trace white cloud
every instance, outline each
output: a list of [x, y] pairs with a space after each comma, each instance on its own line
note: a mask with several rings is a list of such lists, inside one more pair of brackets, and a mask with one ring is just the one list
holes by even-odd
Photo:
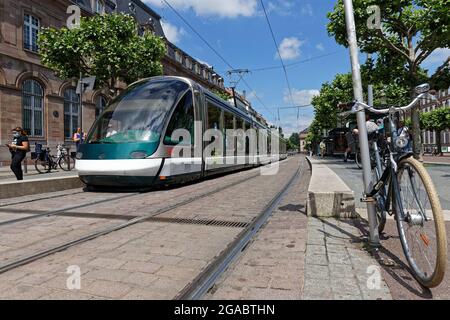
[[[280, 55], [283, 60], [291, 60], [295, 59], [299, 57], [301, 53], [300, 47], [302, 46], [304, 42], [295, 37], [291, 37], [289, 38], [284, 38], [279, 46]], [[274, 58], [279, 58], [277, 53]]]
[[314, 116], [311, 111], [307, 110], [309, 111], [302, 113], [301, 111], [298, 119], [296, 112], [291, 112], [287, 114], [282, 112], [280, 116], [281, 119], [279, 125], [283, 128], [283, 132], [286, 138], [290, 137], [292, 133], [297, 133], [309, 127], [314, 119]]
[[[310, 105], [313, 98], [313, 97], [319, 95], [319, 91], [314, 89], [308, 90], [303, 90], [293, 89], [292, 92], [292, 97], [294, 101], [295, 105], [299, 106]], [[285, 90], [283, 98], [284, 102], [289, 103], [291, 102], [290, 95], [288, 90]]]
[[[234, 18], [239, 16], [248, 17], [256, 15], [257, 13], [258, 0], [182, 0], [170, 0], [169, 2], [175, 9], [182, 10], [187, 10], [191, 9], [199, 16], [216, 16], [224, 18]], [[145, 0], [143, 1], [149, 5], [159, 7], [164, 7], [166, 6], [164, 2], [160, 0]]]
[[175, 44], [179, 42], [184, 35], [186, 35], [186, 33], [184, 29], [183, 28], [179, 28], [167, 22], [163, 21], [161, 21], [161, 23], [164, 33], [169, 41]]
[[425, 67], [426, 66], [432, 66], [437, 64], [437, 67], [444, 63], [446, 59], [450, 56], [450, 48], [438, 48], [423, 62]]
[[320, 51], [325, 51], [325, 48], [323, 44], [321, 43], [320, 43], [316, 45], [316, 49]]
[[308, 4], [302, 6], [301, 10], [301, 14], [304, 15], [313, 17], [312, 16], [314, 15], [312, 6], [308, 2]]
[[273, 12], [283, 16], [288, 16], [292, 15], [294, 10], [295, 4], [293, 1], [285, 0], [277, 0], [273, 1], [268, 2], [268, 12]]

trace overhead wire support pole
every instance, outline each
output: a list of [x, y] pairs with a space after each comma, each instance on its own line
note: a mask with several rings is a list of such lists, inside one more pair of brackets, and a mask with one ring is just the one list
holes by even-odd
[[[356, 30], [352, 0], [344, 0], [345, 17], [351, 60], [354, 95], [357, 102], [363, 102], [363, 91], [359, 59], [358, 55], [359, 53], [357, 42]], [[371, 193], [371, 169], [368, 138], [366, 124], [365, 113], [364, 109], [357, 113], [357, 119], [359, 134], [360, 149], [363, 168], [363, 178], [365, 194]], [[367, 202], [367, 206], [369, 225], [370, 236], [369, 239], [369, 245], [373, 247], [379, 247], [380, 243], [378, 229], [375, 206], [374, 202]]]

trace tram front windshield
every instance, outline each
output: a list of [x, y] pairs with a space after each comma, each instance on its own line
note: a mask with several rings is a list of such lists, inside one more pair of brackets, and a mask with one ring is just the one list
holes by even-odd
[[166, 117], [174, 105], [183, 94], [189, 89], [189, 85], [179, 80], [150, 80], [129, 87], [125, 92], [112, 102], [100, 116], [92, 128], [88, 138], [87, 143], [94, 144], [114, 144], [138, 142], [156, 142], [160, 140]]

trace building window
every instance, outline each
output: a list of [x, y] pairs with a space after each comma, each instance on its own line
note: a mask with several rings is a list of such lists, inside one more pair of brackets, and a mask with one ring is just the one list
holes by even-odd
[[192, 69], [192, 62], [189, 57], [186, 57], [185, 60], [185, 67], [190, 70]]
[[195, 66], [195, 71], [199, 76], [201, 73], [201, 69], [199, 65], [197, 63]]
[[93, 0], [93, 11], [98, 14], [103, 14], [105, 11], [105, 4], [103, 0]]
[[97, 119], [101, 114], [103, 112], [107, 105], [107, 101], [105, 97], [101, 95], [99, 95], [98, 97], [97, 95], [96, 101], [95, 118]]
[[64, 95], [64, 133], [66, 138], [70, 139], [79, 126], [79, 116], [80, 112], [79, 107], [80, 104], [79, 95], [77, 95], [74, 88], [70, 88], [65, 90]]
[[26, 50], [30, 50], [36, 52], [38, 52], [38, 35], [40, 26], [40, 22], [38, 18], [35, 17], [25, 13], [24, 18], [24, 47]]
[[22, 96], [23, 118], [23, 127], [26, 132], [30, 135], [39, 137], [43, 136], [43, 89], [39, 82], [35, 80], [24, 80], [22, 88]]
[[175, 51], [175, 60], [180, 63], [182, 63], [182, 56], [180, 52], [179, 51]]

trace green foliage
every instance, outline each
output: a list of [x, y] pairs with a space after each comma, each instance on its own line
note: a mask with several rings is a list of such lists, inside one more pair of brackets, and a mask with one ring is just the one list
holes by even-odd
[[420, 120], [421, 128], [427, 130], [436, 131], [437, 149], [438, 153], [442, 155], [442, 148], [441, 133], [442, 131], [450, 128], [450, 107], [444, 107], [442, 108], [436, 109], [429, 112], [424, 113], [420, 114]]
[[327, 82], [322, 85], [319, 95], [314, 97], [312, 101], [315, 111], [315, 119], [312, 128], [312, 134], [318, 133], [323, 129], [331, 129], [336, 127], [337, 121], [338, 110], [337, 108], [338, 104], [350, 102], [354, 100], [353, 95], [353, 89], [352, 78], [350, 74], [338, 74], [331, 83]]
[[92, 17], [83, 17], [79, 28], [70, 30], [66, 28], [59, 29], [53, 28], [44, 28], [39, 34], [39, 45], [43, 65], [55, 70], [58, 75], [65, 79], [78, 78], [80, 74], [96, 76], [99, 86], [107, 86], [113, 91], [116, 82], [119, 78], [130, 84], [138, 79], [162, 74], [162, 67], [161, 60], [165, 53], [165, 44], [161, 39], [147, 32], [142, 36], [138, 35], [135, 21], [131, 16], [122, 14], [105, 14]]
[[[450, 15], [448, 11], [450, 0], [353, 0], [358, 43], [361, 50], [368, 53], [376, 53], [381, 61], [378, 65], [382, 74], [389, 79], [394, 75], [405, 78], [410, 89], [422, 81], [421, 74], [425, 72], [419, 68], [423, 61], [437, 48], [450, 48]], [[338, 0], [333, 12], [328, 13], [329, 23], [327, 27], [330, 35], [340, 44], [348, 47], [343, 0]], [[367, 12], [367, 8], [372, 5], [380, 6], [382, 29], [369, 29], [367, 23], [373, 12]]]
[[298, 149], [300, 145], [300, 137], [299, 133], [294, 132], [289, 138], [289, 142], [292, 147], [292, 149]]
[[233, 96], [228, 93], [228, 92], [221, 90], [216, 89], [212, 89], [212, 92], [221, 98], [226, 101], [230, 100], [232, 97]]
[[450, 107], [443, 107], [445, 108], [440, 108], [433, 110], [429, 112], [421, 113], [420, 117], [421, 119], [421, 128], [427, 130], [436, 131], [440, 132], [447, 129], [450, 129]]

